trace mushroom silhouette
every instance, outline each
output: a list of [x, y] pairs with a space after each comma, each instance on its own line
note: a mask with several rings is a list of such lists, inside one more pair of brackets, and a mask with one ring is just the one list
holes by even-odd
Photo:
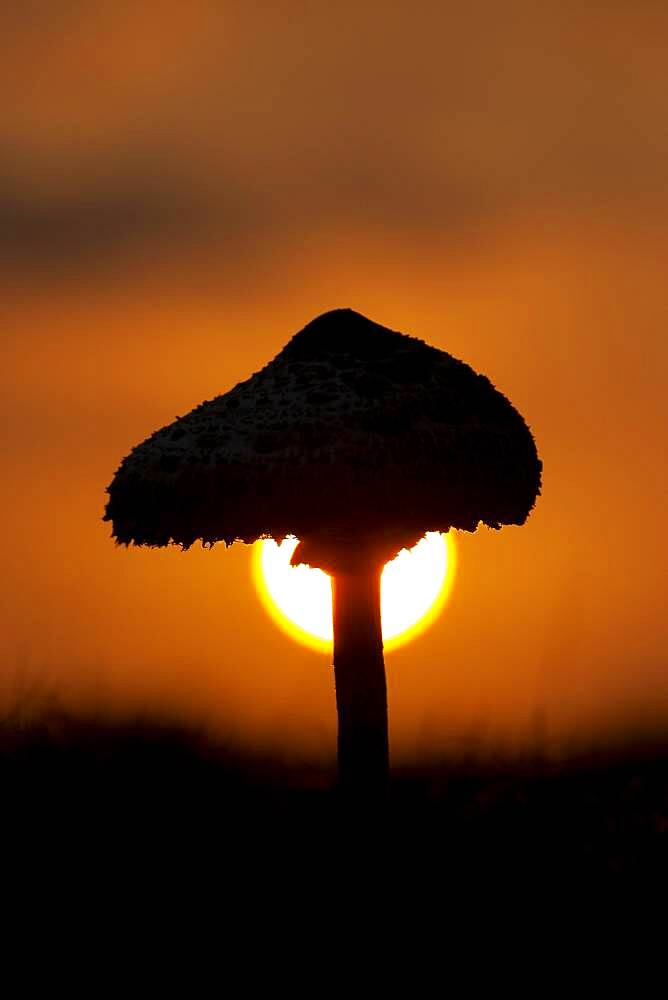
[[291, 561], [321, 568], [332, 577], [334, 642], [333, 655], [338, 724], [339, 786], [353, 798], [382, 796], [387, 788], [389, 766], [387, 702], [380, 610], [380, 575], [384, 564], [429, 531], [475, 530], [480, 521], [491, 528], [524, 523], [540, 491], [541, 464], [531, 432], [522, 417], [489, 380], [460, 360], [411, 336], [390, 330], [349, 309], [335, 309], [313, 319], [258, 373], [152, 434], [123, 460], [109, 487], [104, 519], [111, 522], [116, 544], [156, 547], [176, 543], [186, 550], [198, 539], [205, 546], [292, 536], [300, 540]]

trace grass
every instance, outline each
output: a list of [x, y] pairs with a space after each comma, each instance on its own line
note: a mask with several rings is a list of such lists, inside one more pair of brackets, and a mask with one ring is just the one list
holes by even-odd
[[375, 879], [415, 899], [451, 899], [453, 891], [563, 887], [624, 882], [658, 887], [668, 872], [668, 741], [637, 738], [551, 762], [540, 755], [452, 755], [395, 766], [389, 802], [381, 815], [346, 813], [335, 795], [332, 768], [242, 750], [181, 727], [146, 719], [121, 723], [99, 718], [81, 719], [53, 712], [27, 722], [8, 718], [0, 729], [0, 787], [4, 854], [34, 868], [85, 873], [96, 883], [102, 874], [120, 871], [139, 879], [149, 871], [166, 881], [224, 885], [226, 896], [251, 891], [292, 893], [305, 889], [337, 894], [352, 874], [358, 887]]

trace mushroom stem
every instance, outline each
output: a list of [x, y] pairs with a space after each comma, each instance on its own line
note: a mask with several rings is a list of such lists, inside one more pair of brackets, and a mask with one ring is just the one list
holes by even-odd
[[333, 574], [332, 581], [334, 647], [334, 666], [338, 720], [338, 776], [340, 789], [347, 799], [378, 801], [384, 797], [388, 787], [389, 761], [387, 698], [380, 610], [380, 578], [382, 565], [361, 565], [353, 571]]

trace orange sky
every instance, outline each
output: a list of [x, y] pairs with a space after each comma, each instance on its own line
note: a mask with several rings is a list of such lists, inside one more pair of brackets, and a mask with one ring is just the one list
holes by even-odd
[[659, 45], [668, 17], [656, 4], [545, 5], [473, 3], [464, 11], [441, 4], [343, 4], [335, 18], [328, 5], [287, 2], [262, 13], [250, 4], [50, 4], [49, 13], [3, 13], [3, 146], [0, 164], [0, 279], [2, 283], [3, 572], [0, 587], [4, 701], [54, 692], [69, 706], [143, 707], [209, 722], [243, 738], [333, 750], [336, 708], [328, 659], [293, 644], [268, 620], [251, 586], [249, 549], [125, 550], [115, 548], [101, 519], [106, 487], [122, 457], [150, 432], [258, 370], [310, 317], [344, 305], [443, 348], [487, 374], [526, 417], [545, 466], [543, 495], [525, 527], [458, 535], [458, 577], [446, 612], [424, 637], [387, 657], [394, 751], [423, 750], [465, 733], [493, 739], [530, 731], [540, 709], [552, 734], [573, 737], [623, 717], [668, 718], [664, 514], [667, 498], [665, 377], [668, 136], [663, 126], [668, 72]]

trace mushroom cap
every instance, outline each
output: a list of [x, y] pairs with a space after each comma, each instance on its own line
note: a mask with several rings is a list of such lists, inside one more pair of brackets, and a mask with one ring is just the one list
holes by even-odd
[[475, 530], [480, 522], [496, 529], [503, 524], [524, 524], [540, 490], [541, 465], [531, 433], [522, 417], [490, 381], [463, 362], [415, 338], [386, 328], [349, 309], [338, 309], [320, 315], [297, 333], [271, 362], [253, 376], [153, 433], [123, 460], [109, 487], [104, 520], [111, 521], [116, 543], [165, 547], [170, 541], [188, 549], [198, 538], [205, 545], [291, 536], [337, 540], [383, 539], [396, 550], [428, 531]]

